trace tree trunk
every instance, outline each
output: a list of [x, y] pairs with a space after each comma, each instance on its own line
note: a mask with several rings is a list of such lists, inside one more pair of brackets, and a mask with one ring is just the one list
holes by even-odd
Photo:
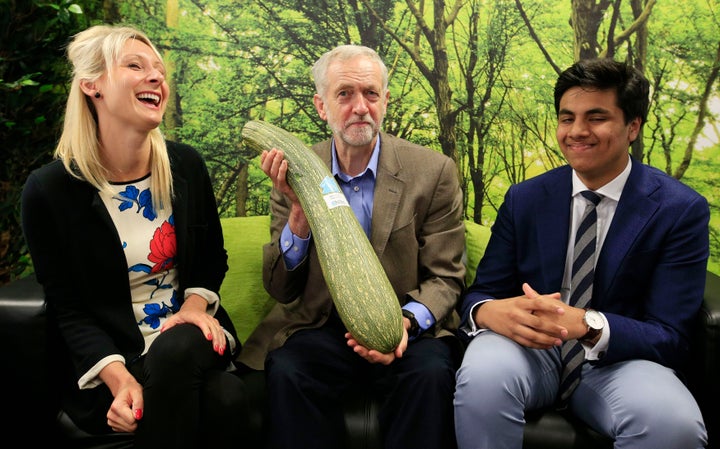
[[[177, 89], [178, 84], [177, 80], [181, 73], [178, 73], [170, 50], [165, 50], [163, 56], [165, 66], [167, 75], [166, 80], [168, 84], [170, 93], [164, 118], [164, 133], [169, 140], [176, 140], [175, 130], [182, 125], [180, 105]], [[166, 5], [166, 26], [170, 32], [178, 28], [179, 22], [179, 4], [178, 0], [167, 0]]]
[[[642, 73], [645, 73], [645, 65], [647, 60], [648, 42], [648, 38], [647, 21], [644, 21], [635, 33], [634, 58], [634, 67]], [[639, 161], [643, 161], [644, 153], [644, 141], [643, 137], [644, 131], [644, 127], [642, 127], [638, 136], [631, 146], [631, 154]], [[645, 8], [643, 4], [645, 0], [632, 0], [631, 3], [634, 19], [640, 18]]]
[[243, 163], [239, 169], [236, 183], [237, 187], [235, 196], [236, 202], [236, 207], [235, 216], [242, 217], [247, 215], [248, 186], [248, 163]]
[[604, 14], [611, 3], [609, 0], [599, 0], [596, 4], [596, 0], [571, 0], [572, 9], [571, 24], [574, 31], [575, 42], [574, 43], [574, 57], [575, 61], [595, 58], [599, 53], [601, 47], [597, 39], [599, 27], [602, 22]]
[[683, 159], [681, 163], [675, 171], [673, 176], [678, 180], [683, 177], [690, 164], [695, 147], [699, 136], [705, 126], [705, 120], [708, 113], [708, 108], [709, 100], [712, 94], [714, 85], [718, 79], [720, 71], [720, 42], [718, 42], [714, 61], [709, 75], [706, 81], [700, 102], [698, 114], [695, 126], [686, 147]]
[[[445, 15], [446, 2], [442, 0], [433, 0], [433, 28], [431, 28], [425, 19], [424, 2], [417, 3], [411, 0], [406, 0], [407, 5], [416, 22], [416, 32], [413, 37], [413, 41], [409, 42], [385, 22], [378, 12], [374, 9], [369, 0], [362, 0], [363, 5], [367, 8], [383, 29], [387, 33], [405, 50], [433, 90], [439, 126], [439, 140], [443, 153], [455, 161], [458, 167], [458, 179], [462, 180], [461, 171], [457, 149], [457, 143], [455, 127], [458, 113], [452, 107], [452, 90], [450, 86], [448, 68], [449, 67], [446, 42], [446, 35], [448, 27], [456, 18], [462, 2], [458, 1], [453, 5], [449, 13]], [[420, 51], [421, 38], [425, 39], [433, 55], [433, 68], [429, 67], [425, 62]]]

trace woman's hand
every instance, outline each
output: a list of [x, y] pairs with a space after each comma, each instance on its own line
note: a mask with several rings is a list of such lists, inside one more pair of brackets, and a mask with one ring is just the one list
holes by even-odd
[[179, 324], [188, 323], [193, 324], [199, 328], [206, 337], [207, 340], [212, 342], [214, 351], [221, 355], [223, 354], [226, 348], [226, 337], [222, 327], [217, 319], [207, 313], [207, 309], [208, 303], [204, 298], [196, 294], [191, 294], [185, 300], [179, 311], [168, 318], [164, 323], [161, 329], [161, 332]]
[[113, 395], [114, 399], [106, 415], [108, 424], [113, 431], [133, 433], [137, 430], [137, 422], [142, 419], [144, 403], [143, 400], [143, 388], [129, 372], [123, 363], [117, 361], [109, 364], [101, 371], [99, 376], [108, 387]]

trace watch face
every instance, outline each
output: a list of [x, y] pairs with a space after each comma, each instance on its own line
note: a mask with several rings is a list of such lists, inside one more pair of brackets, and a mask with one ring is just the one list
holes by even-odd
[[585, 320], [588, 326], [592, 329], [600, 329], [603, 327], [604, 323], [603, 319], [600, 313], [596, 311], [592, 310], [587, 310], [585, 316]]

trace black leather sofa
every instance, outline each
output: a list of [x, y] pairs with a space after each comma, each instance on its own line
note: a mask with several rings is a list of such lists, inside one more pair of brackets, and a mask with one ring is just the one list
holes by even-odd
[[[57, 364], [55, 345], [56, 337], [49, 327], [45, 316], [42, 290], [31, 276], [0, 287], [0, 352], [3, 361], [0, 370], [3, 403], [0, 424], [2, 428], [2, 447], [55, 447], [79, 449], [88, 448], [132, 448], [132, 436], [125, 434], [89, 435], [77, 429], [59, 407], [57, 390], [52, 386]], [[711, 448], [720, 429], [718, 406], [720, 402], [720, 369], [717, 364], [720, 353], [720, 277], [708, 272], [704, 306], [698, 320], [691, 365], [688, 371], [688, 384], [700, 404], [709, 433]], [[581, 448], [612, 448], [612, 441], [602, 437], [571, 417], [549, 410], [531, 414], [527, 419], [524, 448], [544, 449]], [[369, 390], [348, 398], [345, 413], [347, 432], [347, 442], [343, 449], [367, 449], [380, 448], [377, 425], [375, 419], [378, 404]], [[263, 413], [264, 382], [262, 373], [255, 372], [244, 375], [250, 386], [256, 406], [250, 420], [252, 430], [245, 440], [238, 443], [238, 448], [261, 448]], [[661, 413], [673, 413], [669, 410]]]

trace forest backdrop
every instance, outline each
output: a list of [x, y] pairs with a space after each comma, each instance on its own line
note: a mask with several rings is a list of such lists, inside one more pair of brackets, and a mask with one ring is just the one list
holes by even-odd
[[166, 137], [195, 146], [205, 156], [213, 181], [221, 216], [267, 215], [270, 184], [259, 168], [257, 154], [243, 147], [239, 131], [249, 119], [265, 120], [287, 129], [309, 144], [331, 136], [311, 104], [314, 91], [309, 68], [322, 53], [339, 44], [362, 44], [376, 49], [390, 69], [390, 102], [383, 130], [447, 154], [457, 162], [464, 195], [466, 218], [490, 226], [508, 186], [565, 163], [556, 141], [552, 88], [559, 72], [577, 60], [601, 56], [629, 62], [645, 73], [652, 85], [650, 113], [642, 137], [631, 148], [632, 155], [691, 186], [707, 198], [711, 207], [711, 271], [720, 274], [720, 81], [720, 21], [718, 0], [685, 0], [681, 2], [646, 0], [141, 0], [116, 1], [48, 0], [0, 0], [0, 140], [3, 146], [0, 165], [0, 285], [32, 269], [19, 225], [19, 193], [30, 170], [50, 160], [60, 128], [69, 75], [63, 52], [71, 35], [96, 23], [128, 23], [143, 29], [163, 52], [172, 94], [162, 127]]

